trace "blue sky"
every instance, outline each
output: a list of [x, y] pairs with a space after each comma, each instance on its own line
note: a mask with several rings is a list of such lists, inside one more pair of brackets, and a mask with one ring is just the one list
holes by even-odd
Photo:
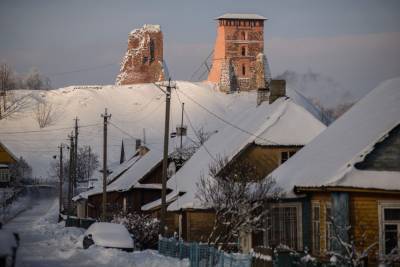
[[[303, 73], [311, 71], [321, 74], [339, 85], [338, 99], [349, 91], [354, 98], [359, 98], [383, 80], [400, 75], [400, 0], [373, 0], [338, 0], [334, 1], [322, 0], [282, 0], [270, 1], [204, 0], [200, 1], [182, 0], [113, 1], [99, 0], [72, 0], [68, 1], [54, 0], [0, 0], [0, 61], [4, 61], [13, 66], [20, 74], [26, 72], [34, 66], [51, 78], [54, 88], [74, 84], [113, 84], [126, 48], [128, 33], [133, 29], [141, 26], [146, 23], [161, 25], [164, 35], [164, 56], [172, 76], [176, 79], [188, 80], [212, 49], [216, 33], [215, 17], [224, 13], [231, 12], [257, 13], [268, 18], [265, 28], [265, 51], [269, 59], [273, 75], [277, 75], [287, 70]], [[308, 92], [311, 96], [318, 95], [318, 90]], [[326, 97], [330, 97], [329, 92], [323, 92]]]

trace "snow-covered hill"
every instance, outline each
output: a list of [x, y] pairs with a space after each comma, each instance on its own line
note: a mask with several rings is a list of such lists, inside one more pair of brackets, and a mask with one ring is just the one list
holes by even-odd
[[[32, 167], [34, 176], [47, 178], [50, 163], [57, 160], [52, 157], [58, 154], [58, 146], [62, 143], [68, 144], [67, 136], [73, 129], [75, 116], [79, 117], [79, 146], [90, 145], [95, 153], [102, 157], [102, 146], [103, 128], [101, 115], [106, 107], [112, 115], [109, 127], [109, 164], [119, 161], [121, 142], [123, 138], [143, 138], [143, 128], [146, 133], [146, 143], [149, 148], [162, 151], [165, 111], [165, 95], [154, 84], [141, 84], [128, 86], [74, 86], [48, 91], [18, 91], [17, 94], [30, 94], [32, 98], [30, 105], [23, 111], [10, 118], [0, 120], [0, 140], [18, 156], [24, 157]], [[244, 92], [232, 94], [221, 93], [214, 88], [213, 84], [207, 83], [194, 83], [181, 81], [177, 83], [178, 90], [173, 90], [171, 104], [171, 121], [170, 128], [172, 133], [181, 120], [181, 102], [185, 102], [185, 109], [195, 129], [202, 128], [206, 131], [213, 132], [226, 125], [223, 122], [203, 109], [200, 105], [205, 107], [217, 115], [229, 121], [243, 111], [256, 104], [256, 92]], [[40, 129], [35, 117], [35, 112], [38, 100], [52, 105], [53, 113], [53, 124]], [[188, 125], [188, 134], [191, 139], [197, 139], [186, 118], [183, 123]], [[170, 141], [178, 143], [178, 138], [172, 138]], [[65, 151], [66, 156], [69, 151]]]

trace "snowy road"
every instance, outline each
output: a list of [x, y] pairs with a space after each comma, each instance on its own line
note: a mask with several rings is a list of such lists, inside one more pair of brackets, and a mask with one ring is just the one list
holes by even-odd
[[172, 266], [188, 266], [188, 262], [161, 256], [154, 251], [146, 250], [148, 251], [130, 253], [113, 249], [106, 249], [98, 247], [92, 247], [86, 250], [79, 248], [79, 239], [83, 233], [82, 229], [71, 227], [66, 229], [62, 223], [57, 223], [57, 215], [58, 207], [57, 200], [53, 198], [41, 199], [32, 202], [32, 207], [19, 215], [4, 226], [5, 229], [11, 230], [20, 234], [21, 242], [17, 257], [17, 267], [40, 267], [44, 266], [48, 267], [89, 266], [122, 266], [126, 267], [131, 266]]

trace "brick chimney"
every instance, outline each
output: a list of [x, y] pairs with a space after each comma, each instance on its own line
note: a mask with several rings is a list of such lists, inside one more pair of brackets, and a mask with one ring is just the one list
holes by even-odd
[[274, 101], [280, 97], [286, 96], [286, 81], [284, 80], [271, 80], [270, 84], [269, 85], [270, 94], [269, 97], [269, 104], [273, 103]]

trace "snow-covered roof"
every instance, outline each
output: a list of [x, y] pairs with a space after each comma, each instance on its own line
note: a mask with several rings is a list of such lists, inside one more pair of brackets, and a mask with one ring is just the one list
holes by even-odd
[[241, 13], [227, 13], [225, 14], [220, 16], [216, 18], [216, 20], [225, 19], [238, 19], [255, 20], [268, 20], [265, 17], [257, 14]]
[[[264, 102], [258, 107], [255, 105], [249, 106], [240, 113], [232, 117], [231, 122], [245, 131], [240, 130], [235, 127], [227, 125], [211, 137], [183, 166], [177, 173], [168, 180], [167, 186], [174, 190], [167, 196], [167, 200], [175, 197], [180, 192], [184, 193], [169, 205], [168, 210], [177, 210], [183, 208], [201, 208], [201, 205], [196, 198], [197, 184], [203, 175], [208, 175], [209, 171], [209, 167], [217, 158], [224, 157], [231, 159], [249, 144], [253, 142], [264, 145], [304, 145], [326, 128], [323, 124], [302, 107], [298, 105], [290, 98], [282, 97], [271, 104]], [[151, 209], [159, 205], [159, 200], [141, 207], [145, 210]]]
[[355, 163], [362, 161], [367, 154], [373, 150], [375, 144], [385, 138], [390, 130], [400, 124], [400, 77], [382, 83], [368, 94], [306, 146], [298, 152], [285, 163], [272, 172], [269, 176], [275, 178], [278, 185], [291, 195], [294, 186], [307, 187], [333, 186], [396, 190], [400, 190], [400, 172], [381, 171], [359, 170], [354, 167]]

